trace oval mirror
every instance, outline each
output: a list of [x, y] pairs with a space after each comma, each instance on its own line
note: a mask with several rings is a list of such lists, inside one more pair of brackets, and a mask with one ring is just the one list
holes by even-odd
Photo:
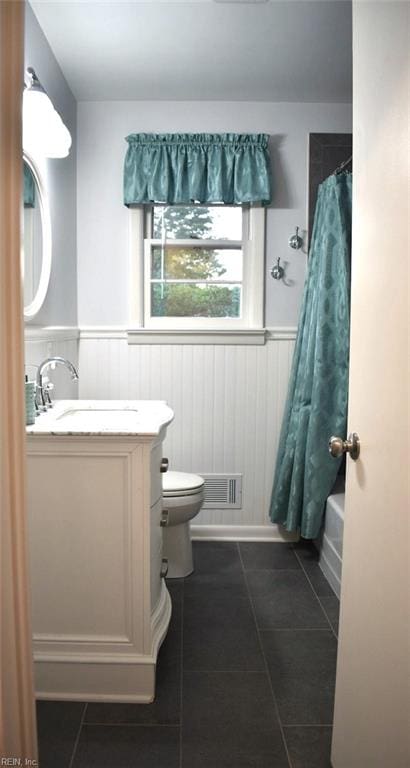
[[24, 291], [24, 318], [31, 318], [37, 314], [44, 302], [48, 288], [51, 270], [51, 224], [48, 200], [44, 183], [38, 168], [28, 154], [23, 155], [23, 199], [24, 211], [22, 219], [21, 255]]

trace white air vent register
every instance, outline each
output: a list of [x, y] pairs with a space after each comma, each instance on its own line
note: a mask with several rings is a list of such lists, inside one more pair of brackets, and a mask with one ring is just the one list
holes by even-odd
[[198, 473], [205, 479], [205, 500], [202, 508], [225, 509], [242, 508], [242, 474], [214, 474]]

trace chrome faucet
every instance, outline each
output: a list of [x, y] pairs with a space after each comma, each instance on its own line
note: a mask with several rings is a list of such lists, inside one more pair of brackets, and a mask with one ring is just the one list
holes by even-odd
[[38, 367], [36, 381], [37, 386], [36, 397], [36, 408], [38, 412], [47, 410], [53, 406], [50, 394], [51, 388], [43, 384], [43, 374], [48, 367], [57, 364], [62, 364], [70, 371], [72, 380], [75, 381], [79, 379], [78, 373], [74, 365], [68, 360], [60, 356], [56, 356], [45, 359]]

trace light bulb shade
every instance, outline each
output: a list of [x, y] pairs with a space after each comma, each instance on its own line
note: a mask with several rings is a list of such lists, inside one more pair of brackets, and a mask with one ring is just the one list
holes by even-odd
[[23, 100], [23, 149], [30, 154], [36, 155], [40, 154], [50, 158], [60, 158], [68, 156], [71, 145], [71, 136], [48, 96], [39, 83], [39, 87], [30, 85], [24, 89]]

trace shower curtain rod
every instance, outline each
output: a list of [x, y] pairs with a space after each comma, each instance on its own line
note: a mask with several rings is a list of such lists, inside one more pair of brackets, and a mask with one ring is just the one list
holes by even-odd
[[341, 173], [346, 167], [350, 163], [352, 162], [352, 155], [347, 159], [345, 160], [334, 170], [333, 175], [337, 175]]

